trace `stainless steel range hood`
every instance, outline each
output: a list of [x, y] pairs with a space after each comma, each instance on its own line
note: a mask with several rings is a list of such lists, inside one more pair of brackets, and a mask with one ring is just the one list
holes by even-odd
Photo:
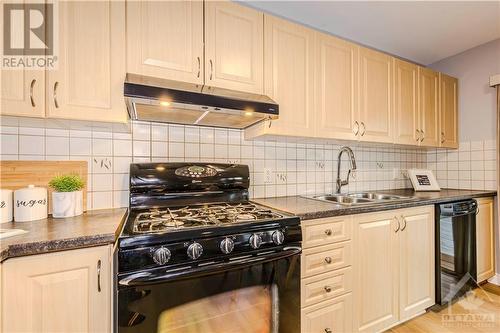
[[124, 86], [124, 93], [128, 111], [131, 119], [138, 120], [194, 125], [243, 129], [266, 119], [277, 119], [279, 112], [279, 106], [267, 96], [252, 94], [206, 86], [142, 76], [128, 73]]

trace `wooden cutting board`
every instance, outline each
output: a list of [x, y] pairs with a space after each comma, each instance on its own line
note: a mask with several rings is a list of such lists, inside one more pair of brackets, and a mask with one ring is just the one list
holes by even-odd
[[86, 211], [87, 205], [87, 183], [86, 185], [88, 170], [87, 161], [0, 161], [0, 188], [14, 190], [20, 188], [26, 187], [31, 184], [41, 187], [46, 187], [48, 191], [49, 214], [52, 212], [52, 189], [47, 186], [49, 182], [54, 176], [70, 174], [78, 174], [85, 182], [85, 186], [83, 189], [83, 210]]

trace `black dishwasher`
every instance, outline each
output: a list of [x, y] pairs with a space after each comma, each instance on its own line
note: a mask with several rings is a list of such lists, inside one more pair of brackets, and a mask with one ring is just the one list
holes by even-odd
[[477, 202], [473, 200], [462, 201], [447, 203], [436, 205], [436, 244], [435, 248], [436, 252], [436, 303], [440, 305], [444, 305], [457, 298], [476, 286], [477, 273], [476, 266], [476, 224]]

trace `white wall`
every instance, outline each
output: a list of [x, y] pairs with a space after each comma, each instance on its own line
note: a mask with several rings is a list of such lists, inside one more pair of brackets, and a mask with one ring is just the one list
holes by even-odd
[[459, 133], [460, 141], [471, 141], [496, 139], [496, 96], [495, 89], [489, 87], [489, 77], [500, 72], [500, 38], [493, 41], [476, 47], [451, 57], [446, 58], [428, 66], [434, 69], [458, 78], [459, 82]]

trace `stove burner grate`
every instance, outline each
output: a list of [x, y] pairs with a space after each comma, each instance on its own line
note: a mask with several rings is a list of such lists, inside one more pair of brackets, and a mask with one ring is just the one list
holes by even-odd
[[231, 224], [268, 219], [273, 219], [284, 218], [282, 215], [270, 209], [250, 203], [229, 204], [217, 204], [201, 206], [189, 206], [178, 208], [153, 209], [149, 211], [140, 213], [136, 216], [133, 226], [134, 233], [150, 233], [171, 231], [189, 228], [205, 227], [210, 226], [221, 226]]

